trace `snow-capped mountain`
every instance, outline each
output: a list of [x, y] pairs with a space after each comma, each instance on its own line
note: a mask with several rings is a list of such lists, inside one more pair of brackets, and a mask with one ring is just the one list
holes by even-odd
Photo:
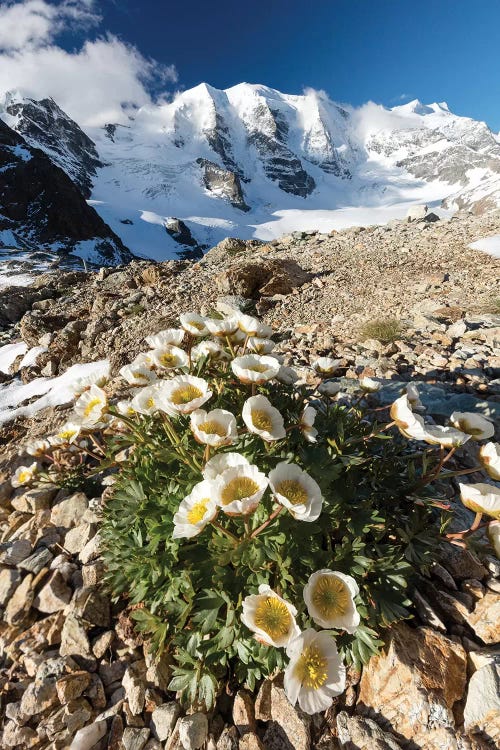
[[41, 150], [32, 146], [21, 136], [0, 119], [0, 258], [4, 263], [13, 262], [20, 256], [26, 260], [26, 252], [36, 254], [36, 260], [42, 261], [42, 267], [58, 254], [69, 253], [86, 258], [90, 256], [97, 263], [114, 264], [130, 260], [133, 256], [92, 207], [88, 205], [74, 181]]
[[370, 103], [358, 109], [334, 103], [324, 94], [312, 91], [301, 96], [287, 95], [261, 85], [241, 84], [223, 91], [204, 84], [178, 94], [173, 101], [139, 109], [133, 118], [84, 131], [49, 98], [35, 103], [19, 93], [8, 95], [0, 106], [0, 117], [32, 146], [40, 148], [69, 175], [94, 208], [133, 253], [161, 259], [213, 245], [227, 235], [268, 240], [290, 230], [314, 228], [325, 230], [354, 224], [381, 223], [405, 215], [410, 204], [424, 202], [450, 210], [467, 207], [478, 211], [500, 203], [500, 140], [484, 123], [452, 114], [444, 103], [425, 105], [417, 101], [390, 109]]

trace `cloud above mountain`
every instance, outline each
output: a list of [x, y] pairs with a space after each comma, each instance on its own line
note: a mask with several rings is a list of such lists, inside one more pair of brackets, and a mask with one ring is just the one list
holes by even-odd
[[[151, 102], [151, 87], [168, 86], [177, 80], [176, 67], [164, 65], [144, 56], [137, 48], [110, 34], [98, 33], [102, 19], [93, 0], [64, 0], [58, 3], [49, 3], [44, 0], [26, 0], [22, 2], [9, 2], [0, 6], [0, 96], [13, 89], [35, 98], [53, 97], [66, 112], [83, 126], [101, 125], [107, 122], [125, 122], [128, 111]], [[88, 38], [74, 50], [68, 51], [56, 43], [61, 32], [85, 33]]]

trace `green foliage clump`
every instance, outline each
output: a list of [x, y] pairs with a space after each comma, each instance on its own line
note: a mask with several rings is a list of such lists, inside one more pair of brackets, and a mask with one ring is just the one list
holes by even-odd
[[[180, 691], [185, 701], [212, 704], [225, 683], [245, 684], [252, 690], [259, 680], [285, 668], [284, 651], [259, 642], [241, 620], [243, 601], [265, 584], [298, 609], [297, 621], [301, 629], [315, 626], [303, 599], [303, 590], [313, 572], [328, 569], [353, 577], [360, 590], [354, 601], [361, 620], [354, 633], [335, 631], [337, 646], [345, 662], [360, 666], [381, 647], [381, 630], [410, 615], [409, 585], [415, 573], [429, 567], [440, 528], [431, 520], [436, 512], [424, 481], [430, 468], [428, 453], [409, 453], [407, 439], [384, 432], [384, 425], [377, 423], [363, 396], [352, 403], [338, 403], [309, 385], [288, 385], [274, 379], [251, 385], [236, 378], [228, 359], [204, 358], [185, 369], [207, 382], [213, 395], [204, 408], [224, 409], [237, 417], [238, 433], [232, 444], [215, 449], [194, 440], [188, 415], [172, 415], [164, 405], [151, 414], [115, 415], [122, 425], [107, 438], [107, 465], [119, 465], [117, 480], [106, 503], [102, 532], [108, 583], [116, 597], [125, 596], [132, 605], [143, 605], [132, 612], [138, 628], [149, 638], [154, 651], [168, 653], [172, 666], [171, 690]], [[245, 515], [227, 515], [220, 506], [216, 517], [191, 538], [174, 538], [175, 516], [181, 504], [202, 479], [202, 472], [210, 457], [235, 451], [266, 475], [283, 462], [299, 465], [319, 486], [323, 500], [320, 516], [314, 521], [297, 519], [279, 503], [269, 487], [253, 511]], [[287, 436], [269, 442], [245, 427], [241, 417], [246, 400], [256, 394], [266, 397], [283, 417]], [[304, 409], [312, 407], [316, 410], [315, 439], [304, 426]], [[228, 337], [226, 348], [230, 357], [236, 356], [235, 345]]]
[[403, 334], [403, 327], [400, 321], [395, 318], [383, 318], [365, 322], [360, 330], [361, 340], [375, 339], [387, 344], [400, 339]]

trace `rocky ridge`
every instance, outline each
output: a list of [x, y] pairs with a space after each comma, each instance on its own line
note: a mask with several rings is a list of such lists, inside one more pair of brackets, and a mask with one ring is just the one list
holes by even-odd
[[[289, 706], [279, 681], [265, 681], [255, 697], [244, 691], [222, 698], [210, 716], [199, 711], [186, 715], [167, 689], [168, 665], [153, 660], [147, 646], [133, 631], [125, 603], [113, 604], [102, 586], [103, 565], [99, 555], [99, 517], [106, 493], [94, 497], [50, 487], [43, 490], [13, 490], [8, 478], [20, 462], [19, 444], [52, 431], [70, 412], [48, 408], [29, 419], [6, 421], [0, 435], [6, 446], [0, 464], [0, 606], [3, 610], [0, 638], [4, 700], [3, 747], [42, 750], [153, 750], [240, 749], [305, 750], [487, 750], [500, 743], [499, 671], [500, 562], [482, 549], [470, 553], [447, 546], [417, 586], [415, 619], [392, 630], [383, 653], [358, 674], [350, 670], [347, 691], [324, 716], [309, 718]], [[276, 330], [280, 351], [304, 366], [314, 355], [340, 358], [339, 375], [345, 393], [362, 373], [382, 380], [381, 401], [392, 400], [410, 379], [417, 384], [429, 414], [438, 422], [454, 409], [476, 411], [500, 420], [500, 331], [498, 261], [466, 247], [478, 235], [499, 232], [500, 214], [487, 217], [463, 216], [448, 222], [400, 222], [384, 227], [359, 228], [331, 234], [297, 233], [270, 244], [226, 239], [199, 261], [135, 262], [121, 268], [103, 268], [97, 273], [54, 273], [41, 275], [31, 287], [0, 292], [4, 344], [21, 338], [30, 349], [43, 349], [29, 366], [19, 368], [19, 358], [3, 377], [7, 385], [14, 376], [27, 383], [41, 375], [51, 377], [66, 370], [72, 363], [110, 357], [113, 372], [143, 348], [143, 336], [174, 323], [180, 311], [233, 305], [259, 313]], [[399, 319], [402, 331], [390, 343], [361, 335], [364, 323], [391, 316]], [[107, 388], [117, 393], [124, 386], [114, 379]], [[465, 466], [474, 465], [465, 450]]]

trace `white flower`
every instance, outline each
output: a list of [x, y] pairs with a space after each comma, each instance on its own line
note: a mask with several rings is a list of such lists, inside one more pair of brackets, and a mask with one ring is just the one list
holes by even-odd
[[124, 416], [133, 416], [135, 413], [131, 400], [119, 400], [116, 404], [117, 411]]
[[284, 687], [286, 695], [291, 704], [295, 706], [297, 699], [301, 709], [309, 715], [326, 710], [331, 706], [333, 697], [339, 695], [345, 690], [346, 676], [346, 670], [338, 653], [335, 640], [332, 635], [326, 632], [318, 632], [310, 628], [304, 631], [287, 646], [286, 652], [290, 660], [284, 675]]
[[75, 397], [79, 396], [94, 384], [100, 387], [106, 384], [109, 378], [109, 364], [107, 364], [108, 369], [106, 373], [98, 372], [78, 378], [70, 387], [72, 392]]
[[215, 516], [217, 513], [217, 505], [216, 501], [217, 493], [217, 482], [212, 480], [204, 480], [194, 486], [190, 494], [183, 499], [179, 506], [178, 511], [173, 515], [174, 528], [172, 536], [175, 538], [190, 538], [198, 535]]
[[33, 478], [37, 472], [38, 467], [36, 462], [34, 462], [29, 466], [21, 466], [16, 469], [13, 476], [11, 478], [11, 483], [12, 487], [16, 488], [27, 484], [32, 481]]
[[334, 628], [340, 630], [344, 630], [350, 634], [354, 633], [360, 622], [360, 617], [353, 598], [359, 593], [359, 589], [354, 579], [350, 576], [337, 571], [322, 569], [312, 574], [304, 588], [303, 596], [309, 613], [313, 620], [321, 627], [327, 629]]
[[425, 411], [425, 408], [422, 402], [421, 402], [418, 389], [416, 385], [412, 383], [408, 383], [406, 389], [406, 393], [410, 407], [418, 411]]
[[275, 376], [278, 381], [286, 385], [293, 385], [299, 378], [298, 373], [291, 367], [285, 366], [281, 366], [276, 376]]
[[78, 399], [75, 404], [74, 409], [76, 413], [81, 419], [82, 426], [91, 426], [97, 424], [102, 418], [108, 406], [107, 396], [104, 390], [93, 384], [89, 390], [85, 391]]
[[50, 442], [45, 439], [40, 439], [29, 442], [25, 447], [25, 452], [30, 455], [36, 457], [42, 456], [47, 453], [50, 448]]
[[338, 370], [341, 365], [341, 360], [328, 357], [321, 357], [317, 359], [312, 363], [313, 369], [318, 373], [324, 375], [332, 375]]
[[133, 363], [129, 365], [126, 365], [119, 370], [119, 374], [131, 385], [136, 386], [142, 386], [147, 385], [157, 380], [157, 376], [146, 364]]
[[147, 415], [155, 414], [161, 407], [161, 392], [162, 384], [155, 383], [141, 389], [130, 402], [130, 408], [132, 409], [132, 413], [137, 413]]
[[493, 485], [486, 483], [477, 483], [475, 484], [459, 484], [461, 501], [465, 507], [476, 513], [483, 513], [495, 519], [500, 520], [500, 489]]
[[281, 462], [269, 473], [269, 481], [270, 487], [278, 502], [289, 510], [294, 519], [310, 522], [315, 521], [321, 513], [323, 500], [320, 488], [314, 479], [297, 465], [285, 462]]
[[359, 384], [362, 390], [371, 393], [378, 391], [382, 387], [381, 383], [367, 376], [365, 376], [359, 379]]
[[211, 334], [217, 337], [227, 337], [234, 333], [238, 328], [238, 320], [236, 316], [232, 316], [221, 319], [217, 319], [207, 318], [205, 321], [206, 326]]
[[426, 440], [429, 436], [426, 426], [422, 417], [414, 414], [410, 405], [408, 395], [404, 394], [393, 403], [390, 410], [390, 415], [393, 420], [400, 431], [404, 436], [410, 439], [421, 440]]
[[238, 466], [248, 466], [249, 462], [244, 456], [234, 452], [230, 452], [226, 453], [220, 453], [210, 459], [205, 466], [202, 473], [205, 479], [214, 479], [223, 473], [226, 469]]
[[69, 421], [63, 425], [55, 435], [49, 438], [51, 445], [55, 446], [63, 444], [73, 444], [81, 433], [82, 426], [79, 422]]
[[181, 348], [170, 345], [163, 346], [165, 347], [154, 349], [149, 353], [154, 364], [155, 365], [163, 369], [171, 369], [185, 367], [189, 366], [189, 359], [187, 354]]
[[235, 316], [237, 320], [239, 328], [246, 336], [257, 336], [259, 331], [261, 327], [260, 321], [256, 318], [252, 316], [239, 312]]
[[425, 425], [425, 435], [423, 439], [429, 444], [438, 445], [445, 447], [458, 447], [462, 445], [470, 439], [470, 435], [450, 427], [438, 425]]
[[249, 595], [243, 601], [242, 605], [243, 613], [241, 617], [243, 624], [255, 633], [255, 639], [269, 646], [280, 647], [286, 646], [301, 633], [296, 623], [295, 618], [297, 611], [293, 605], [283, 599], [266, 584], [260, 584], [257, 595]]
[[251, 354], [235, 358], [231, 363], [231, 367], [234, 373], [242, 383], [262, 384], [276, 376], [280, 369], [280, 364], [274, 357]]
[[203, 336], [208, 335], [209, 331], [206, 325], [206, 319], [197, 313], [189, 312], [180, 315], [180, 322], [183, 329], [193, 336]]
[[185, 331], [181, 329], [171, 329], [173, 328], [163, 330], [154, 335], [146, 337], [146, 341], [152, 349], [159, 348], [169, 345], [179, 346], [182, 342], [185, 334]]
[[248, 339], [248, 347], [251, 351], [261, 355], [267, 354], [272, 351], [275, 346], [275, 342], [270, 339], [256, 337], [253, 336]]
[[217, 360], [230, 358], [229, 354], [219, 342], [207, 340], [209, 341], [202, 341], [194, 346], [191, 351], [191, 357], [194, 362], [205, 357], [209, 357]]
[[322, 395], [328, 396], [332, 397], [338, 394], [341, 389], [341, 385], [339, 382], [331, 380], [326, 380], [321, 383], [318, 387], [318, 392]]
[[236, 442], [238, 438], [237, 426], [235, 417], [231, 412], [221, 409], [216, 409], [209, 412], [202, 409], [198, 409], [191, 413], [191, 429], [197, 442], [211, 446], [218, 447]]
[[162, 388], [159, 397], [160, 408], [168, 413], [187, 414], [199, 408], [207, 401], [211, 398], [212, 394], [208, 384], [204, 379], [188, 375], [180, 375], [162, 383]]
[[218, 492], [218, 504], [227, 515], [246, 515], [254, 511], [261, 499], [268, 485], [268, 478], [254, 465], [240, 465], [227, 469], [219, 476], [217, 488]]
[[303, 411], [300, 420], [300, 428], [306, 440], [311, 443], [317, 442], [317, 437], [318, 433], [317, 429], [313, 427], [317, 414], [317, 410], [310, 406], [306, 406]]
[[251, 433], [258, 434], [265, 442], [270, 442], [284, 438], [286, 434], [283, 417], [264, 395], [257, 395], [246, 400], [243, 406], [242, 415], [244, 421], [248, 429]]
[[497, 520], [489, 522], [487, 529], [487, 534], [490, 542], [495, 552], [495, 554], [500, 560], [500, 521]]
[[479, 414], [467, 412], [452, 412], [450, 419], [450, 423], [457, 429], [470, 435], [472, 439], [478, 441], [491, 438], [495, 432], [495, 428], [492, 422], [483, 416]]
[[492, 479], [499, 481], [500, 479], [500, 444], [498, 443], [489, 442], [481, 447], [479, 451], [479, 459], [484, 469]]

